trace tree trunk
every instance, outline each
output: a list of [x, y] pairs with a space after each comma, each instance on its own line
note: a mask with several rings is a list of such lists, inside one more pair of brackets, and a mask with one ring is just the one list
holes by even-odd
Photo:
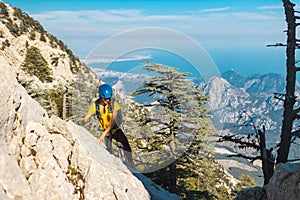
[[276, 162], [281, 163], [287, 162], [292, 134], [291, 135], [293, 125], [294, 117], [294, 109], [293, 109], [295, 102], [295, 96], [294, 94], [295, 90], [296, 74], [297, 70], [295, 64], [295, 58], [296, 36], [296, 19], [294, 9], [294, 5], [288, 0], [283, 0], [285, 10], [286, 20], [288, 28], [287, 35], [287, 43], [286, 54], [287, 58], [286, 65], [287, 72], [286, 79], [286, 92], [284, 102], [284, 108], [282, 128], [281, 135], [281, 139], [278, 151], [278, 156]]
[[[267, 150], [266, 147], [265, 130], [264, 131], [258, 130], [258, 133], [260, 141], [260, 149], [261, 153], [262, 167], [264, 178], [264, 185], [268, 184], [269, 181], [273, 174], [274, 170], [273, 171], [274, 165], [274, 160], [272, 157], [271, 150]], [[268, 153], [269, 152], [271, 153]]]

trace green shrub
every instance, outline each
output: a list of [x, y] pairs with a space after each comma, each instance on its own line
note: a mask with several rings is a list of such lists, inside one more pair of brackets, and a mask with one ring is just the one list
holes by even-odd
[[44, 33], [41, 33], [40, 37], [40, 41], [45, 42], [46, 42], [46, 39]]
[[14, 8], [14, 13], [13, 15], [17, 18], [23, 22], [20, 25], [20, 33], [23, 34], [30, 32], [36, 32], [43, 33], [45, 32], [44, 29], [40, 23], [36, 20], [35, 20], [27, 14], [23, 12], [22, 11], [22, 10], [18, 8]]
[[4, 50], [5, 48], [10, 46], [10, 42], [6, 39], [3, 43], [2, 41], [2, 45], [1, 50]]
[[3, 17], [9, 17], [9, 15], [6, 5], [2, 2], [0, 2], [0, 16]]
[[31, 75], [34, 75], [38, 77], [40, 81], [45, 82], [52, 82], [53, 80], [53, 75], [52, 70], [48, 67], [48, 63], [47, 62], [40, 52], [41, 51], [37, 48], [35, 47], [31, 47], [27, 49], [27, 52], [26, 57], [24, 61], [21, 65], [21, 68], [27, 73]]
[[13, 23], [13, 22], [9, 17], [6, 23], [6, 26], [9, 30], [13, 36], [17, 37], [20, 36], [20, 32], [19, 32], [20, 30], [17, 24]]
[[237, 192], [243, 189], [248, 188], [255, 187], [256, 185], [256, 183], [253, 177], [250, 176], [245, 174], [241, 174], [239, 178], [240, 182], [236, 185], [235, 190]]

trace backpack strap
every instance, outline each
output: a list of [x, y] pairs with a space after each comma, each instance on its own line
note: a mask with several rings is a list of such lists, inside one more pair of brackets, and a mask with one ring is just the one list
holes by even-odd
[[95, 101], [96, 111], [96, 115], [98, 120], [100, 121], [101, 119], [101, 115], [100, 108], [99, 104], [100, 106], [100, 99], [99, 98]]
[[[100, 98], [99, 98], [95, 101], [96, 111], [96, 115], [98, 119], [99, 120], [100, 120], [102, 116], [100, 110]], [[115, 101], [113, 97], [111, 100], [111, 112], [115, 111], [114, 110], [114, 103]]]

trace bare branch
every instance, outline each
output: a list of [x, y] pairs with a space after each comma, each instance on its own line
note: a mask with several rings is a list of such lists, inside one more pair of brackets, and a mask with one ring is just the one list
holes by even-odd
[[226, 136], [221, 136], [221, 137], [218, 142], [228, 141], [233, 142], [239, 144], [239, 148], [253, 148], [257, 150], [260, 150], [260, 146], [255, 143], [256, 142], [252, 140], [250, 141], [244, 141], [245, 136], [241, 136], [239, 137], [235, 135], [224, 135]]
[[279, 43], [275, 43], [277, 44], [269, 45], [265, 45], [268, 47], [274, 47], [283, 46], [287, 46], [287, 44]]
[[290, 160], [287, 161], [290, 162], [300, 161], [300, 159], [292, 159]]
[[280, 101], [284, 101], [284, 99], [276, 96], [273, 96], [274, 98], [280, 100]]
[[228, 155], [225, 157], [239, 157], [244, 158], [250, 160], [251, 164], [252, 163], [256, 160], [260, 160], [259, 159], [261, 160], [261, 156], [259, 156], [253, 157], [241, 154], [231, 154], [233, 155]]

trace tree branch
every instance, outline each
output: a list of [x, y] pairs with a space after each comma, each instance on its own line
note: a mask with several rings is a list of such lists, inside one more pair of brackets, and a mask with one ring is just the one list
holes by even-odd
[[300, 161], [300, 159], [292, 159], [290, 160], [287, 161], [290, 162]]
[[251, 142], [243, 141], [244, 137], [245, 136], [238, 137], [235, 135], [224, 135], [226, 136], [221, 136], [221, 137], [218, 142], [228, 141], [233, 142], [239, 144], [239, 148], [248, 148], [246, 147], [251, 148], [249, 147], [256, 149], [256, 150], [260, 150], [260, 146], [254, 143], [256, 142], [252, 140]]
[[240, 157], [250, 160], [252, 164], [255, 160], [259, 160], [260, 159], [261, 161], [261, 156], [259, 156], [253, 157], [241, 154], [231, 154], [233, 155], [228, 155], [225, 157]]
[[272, 93], [275, 95], [273, 96], [276, 100], [277, 99], [281, 101], [284, 101], [284, 98], [281, 98], [285, 96], [285, 94], [281, 93]]
[[287, 44], [279, 43], [275, 43], [277, 44], [269, 45], [265, 45], [268, 47], [274, 47], [283, 46], [287, 46]]
[[273, 99], [278, 99], [280, 101], [284, 101], [284, 99], [276, 96], [272, 96], [275, 98]]

